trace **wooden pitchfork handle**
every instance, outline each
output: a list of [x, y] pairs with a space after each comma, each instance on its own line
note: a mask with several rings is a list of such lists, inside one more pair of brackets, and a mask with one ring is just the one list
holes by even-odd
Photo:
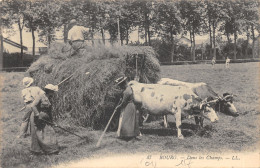
[[53, 125], [51, 126], [57, 127], [65, 131], [78, 137], [82, 139], [86, 139], [85, 138], [74, 133], [58, 125], [51, 122], [47, 121], [43, 119], [38, 119], [41, 120], [48, 124]]
[[58, 86], [72, 77], [74, 73], [72, 74], [68, 77], [63, 80], [59, 83], [56, 85]]
[[107, 124], [103, 132], [98, 141], [96, 145], [96, 147], [99, 147], [102, 140], [104, 136], [106, 131], [107, 131], [108, 127], [110, 124], [112, 120], [114, 115], [118, 109], [120, 105], [120, 103], [122, 99], [120, 99], [119, 104], [119, 106], [118, 104], [114, 111], [111, 117], [110, 118], [110, 119]]
[[[59, 83], [56, 85], [58, 86], [72, 77], [75, 73], [75, 72], [68, 77], [63, 80]], [[88, 72], [84, 73], [87, 75], [90, 73]]]
[[19, 110], [19, 112], [23, 111], [26, 107], [25, 105], [24, 107]]

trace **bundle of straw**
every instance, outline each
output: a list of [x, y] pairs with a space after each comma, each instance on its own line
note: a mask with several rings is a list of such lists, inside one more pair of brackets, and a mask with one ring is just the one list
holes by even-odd
[[[56, 84], [73, 74], [72, 78], [64, 84], [60, 85], [59, 90], [51, 100], [53, 107], [53, 114], [56, 119], [60, 118], [72, 121], [75, 124], [99, 129], [105, 126], [114, 109], [122, 95], [122, 90], [116, 85], [115, 80], [123, 75], [127, 76], [129, 80], [133, 80], [136, 75], [140, 76], [140, 81], [150, 83], [156, 83], [160, 78], [160, 65], [154, 51], [151, 47], [141, 47], [119, 46], [116, 47], [96, 46], [94, 47], [87, 47], [73, 57], [69, 58], [66, 52], [62, 51], [62, 46], [59, 50], [49, 49], [48, 55], [43, 56], [33, 64], [28, 71], [35, 80], [37, 85], [43, 87], [49, 83]], [[84, 74], [90, 71], [89, 75]]]

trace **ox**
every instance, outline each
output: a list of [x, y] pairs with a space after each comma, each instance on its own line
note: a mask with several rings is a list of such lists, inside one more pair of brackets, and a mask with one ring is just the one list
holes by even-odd
[[[212, 122], [217, 122], [218, 118], [215, 112], [212, 108], [207, 106], [207, 105], [202, 103], [202, 99], [201, 99], [190, 89], [186, 87], [180, 86], [174, 86], [155, 84], [148, 84], [140, 83], [136, 81], [130, 81], [127, 85], [131, 87], [133, 96], [132, 96], [135, 104], [137, 108], [141, 111], [146, 110], [149, 114], [158, 115], [166, 115], [168, 114], [175, 115], [177, 131], [178, 138], [182, 139], [184, 138], [181, 132], [180, 125], [181, 127], [181, 118], [185, 116], [195, 116], [202, 117], [208, 119]], [[124, 100], [127, 101], [129, 100]]]
[[[215, 92], [213, 90], [210, 86], [205, 83], [201, 82], [202, 83], [192, 83], [184, 82], [167, 78], [161, 78], [161, 79], [157, 84], [167, 85], [176, 86], [184, 86], [190, 88], [195, 94], [201, 98], [211, 102], [210, 105], [217, 111], [219, 111], [225, 114], [236, 117], [239, 116], [239, 115], [233, 103], [233, 95], [228, 94], [230, 93], [224, 93], [222, 98]], [[203, 125], [203, 119], [201, 118], [195, 117], [195, 121], [198, 126], [199, 123], [202, 127]], [[165, 121], [164, 121], [166, 128], [167, 126], [167, 120], [166, 116], [164, 117]]]

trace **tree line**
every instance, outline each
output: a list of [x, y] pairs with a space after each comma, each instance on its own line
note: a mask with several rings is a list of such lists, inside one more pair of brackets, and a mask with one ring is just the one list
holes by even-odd
[[[216, 57], [216, 41], [224, 36], [227, 40], [227, 45], [233, 44], [233, 59], [236, 59], [238, 35], [243, 34], [247, 37], [245, 41], [245, 57], [248, 57], [248, 48], [250, 38], [253, 42], [252, 51], [259, 31], [259, 17], [258, 12], [259, 4], [257, 0], [232, 0], [228, 1], [224, 0], [213, 1], [209, 0], [196, 0], [198, 1], [182, 0], [175, 1], [167, 0], [106, 0], [11, 0], [4, 0], [2, 3], [2, 25], [10, 29], [14, 24], [18, 25], [20, 33], [20, 42], [23, 46], [22, 35], [23, 28], [31, 32], [33, 41], [33, 55], [35, 55], [35, 32], [37, 31], [41, 41], [48, 45], [55, 40], [55, 31], [63, 29], [63, 39], [66, 43], [70, 20], [75, 19], [82, 25], [90, 28], [90, 39], [93, 38], [95, 32], [101, 32], [103, 43], [106, 43], [105, 32], [110, 33], [110, 41], [114, 42], [118, 40], [118, 33], [120, 32], [119, 40], [124, 44], [129, 44], [129, 34], [134, 31], [138, 30], [138, 36], [145, 40], [143, 45], [152, 45], [152, 41], [156, 39], [166, 44], [168, 47], [172, 62], [178, 41], [177, 35], [189, 37], [190, 45], [190, 60], [195, 61], [196, 35], [208, 35], [210, 40], [209, 45], [210, 57]], [[21, 46], [21, 60], [23, 56], [23, 49]]]

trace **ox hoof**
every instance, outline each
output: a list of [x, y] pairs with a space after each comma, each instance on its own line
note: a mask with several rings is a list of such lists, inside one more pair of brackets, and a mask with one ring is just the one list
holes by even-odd
[[178, 136], [178, 139], [184, 139], [184, 137], [185, 136], [182, 135]]

